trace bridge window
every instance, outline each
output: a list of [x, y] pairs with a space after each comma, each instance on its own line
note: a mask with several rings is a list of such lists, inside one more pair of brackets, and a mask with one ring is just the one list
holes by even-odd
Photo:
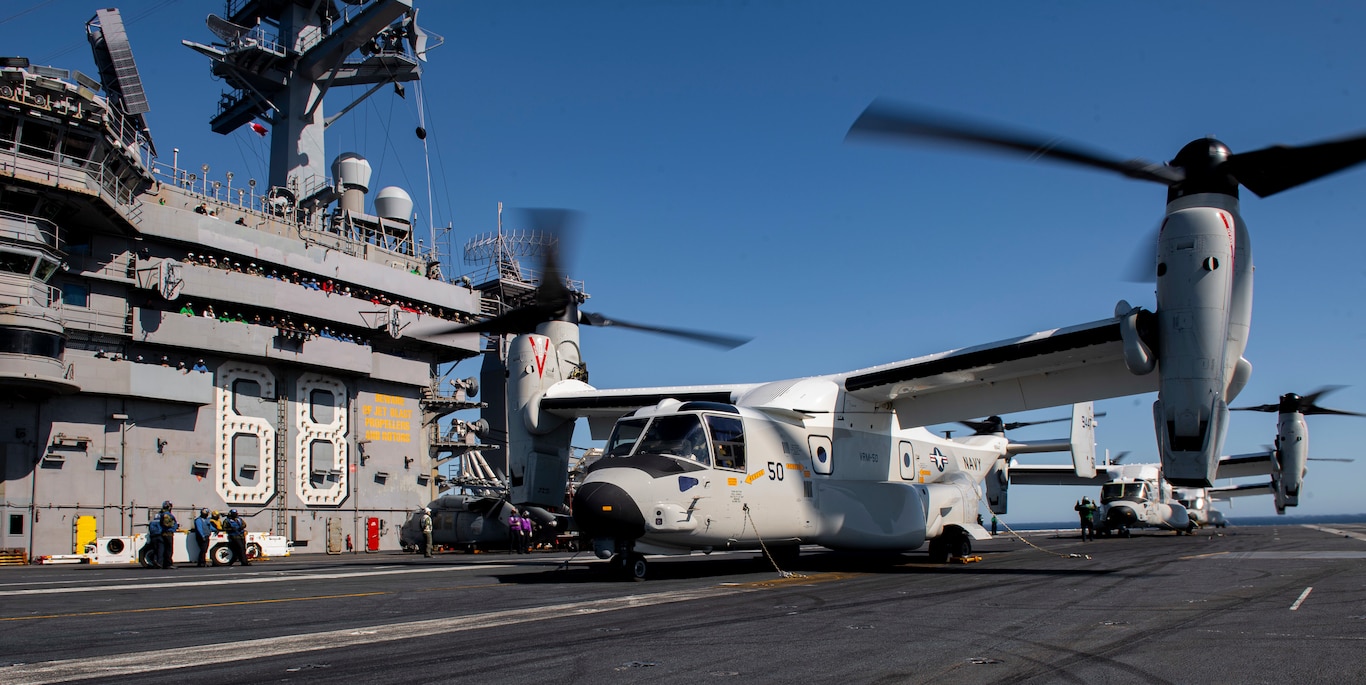
[[71, 283], [65, 283], [62, 288], [62, 301], [64, 305], [79, 307], [89, 307], [89, 291], [87, 287], [81, 284]]
[[57, 262], [48, 259], [44, 259], [39, 261], [38, 269], [35, 275], [39, 281], [47, 282], [56, 271], [59, 266]]
[[47, 159], [54, 159], [58, 137], [57, 131], [53, 127], [31, 121], [25, 121], [21, 131], [20, 154]]
[[61, 335], [44, 332], [13, 328], [0, 328], [0, 353], [32, 355], [58, 359], [62, 358], [65, 345], [65, 338]]
[[707, 415], [706, 421], [711, 434], [715, 450], [716, 464], [718, 468], [745, 470], [745, 454], [743, 428], [742, 422], [738, 417], [729, 416]]
[[13, 150], [16, 144], [17, 126], [17, 119], [6, 117], [0, 117], [0, 149]]
[[26, 253], [0, 252], [0, 271], [11, 273], [21, 274], [26, 276], [31, 274], [37, 259], [36, 255]]
[[84, 167], [90, 164], [95, 145], [94, 139], [81, 135], [70, 133], [64, 139], [62, 145], [62, 163]]

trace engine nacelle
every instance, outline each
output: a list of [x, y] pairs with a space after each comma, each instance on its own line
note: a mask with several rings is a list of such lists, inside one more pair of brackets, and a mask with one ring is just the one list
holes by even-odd
[[1161, 378], [1158, 401], [1154, 403], [1154, 420], [1165, 476], [1174, 485], [1207, 486], [1213, 483], [1226, 432], [1230, 384], [1235, 380], [1250, 325], [1252, 281], [1251, 251], [1246, 228], [1237, 213], [1238, 199], [1217, 193], [1202, 193], [1172, 200], [1159, 239], [1157, 273], [1158, 361]]
[[1284, 412], [1279, 415], [1276, 443], [1276, 464], [1279, 469], [1278, 479], [1280, 495], [1278, 506], [1289, 507], [1297, 506], [1300, 492], [1307, 469], [1307, 462], [1309, 446], [1307, 426], [1302, 413], [1294, 412]]
[[540, 325], [538, 333], [518, 336], [510, 344], [507, 355], [508, 458], [511, 502], [551, 507], [563, 504], [568, 482], [568, 469], [574, 422], [541, 412], [540, 400], [553, 385], [577, 377], [582, 366], [578, 349], [578, 330], [575, 324], [556, 321]]

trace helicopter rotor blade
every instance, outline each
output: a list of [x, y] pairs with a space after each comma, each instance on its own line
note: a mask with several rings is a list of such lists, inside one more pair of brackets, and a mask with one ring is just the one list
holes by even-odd
[[1279, 410], [1279, 404], [1264, 404], [1260, 405], [1241, 407], [1229, 407], [1230, 411], [1252, 411], [1272, 413], [1277, 413]]
[[571, 210], [556, 208], [527, 208], [520, 211], [531, 231], [548, 237], [542, 263], [542, 271], [534, 300], [535, 304], [543, 310], [553, 310], [562, 313], [575, 296], [567, 286], [560, 265], [560, 253], [569, 243], [581, 213]]
[[[446, 333], [472, 333], [521, 334], [534, 332], [542, 323], [566, 318], [572, 308], [582, 302], [582, 296], [573, 290], [561, 270], [560, 256], [568, 244], [580, 215], [572, 210], [549, 208], [520, 209], [525, 225], [536, 235], [544, 236], [541, 273], [538, 284], [528, 303], [484, 320], [450, 329]], [[579, 310], [573, 323], [603, 327], [612, 326], [666, 335], [729, 349], [745, 344], [753, 339], [723, 334], [633, 323]]]
[[[975, 431], [973, 432], [978, 435], [985, 435], [1014, 430], [1025, 427], [1039, 425], [1071, 421], [1072, 417], [1061, 417], [1041, 420], [1027, 421], [1004, 422], [999, 416], [992, 416], [982, 420], [965, 420], [957, 422]], [[1097, 412], [1093, 416], [1097, 418], [1106, 416], [1106, 412]]]
[[611, 318], [596, 313], [580, 311], [580, 323], [600, 327], [608, 327], [612, 326], [665, 335], [702, 343], [726, 349], [733, 349], [749, 342], [753, 339], [724, 334], [650, 325], [639, 324]]
[[1342, 385], [1330, 385], [1321, 388], [1301, 398], [1302, 413], [1306, 415], [1341, 415], [1362, 417], [1366, 415], [1362, 413], [1323, 407], [1318, 405], [1318, 401], [1321, 397], [1346, 387]]
[[443, 332], [447, 334], [472, 333], [517, 334], [534, 332], [540, 324], [563, 317], [570, 306], [576, 303], [577, 296], [568, 286], [560, 268], [560, 253], [571, 241], [575, 226], [581, 216], [578, 211], [556, 208], [528, 208], [515, 211], [528, 232], [539, 237], [542, 261], [537, 287], [526, 304], [473, 323], [456, 326]]
[[1114, 172], [1131, 178], [1159, 183], [1168, 186], [1179, 183], [1186, 178], [1182, 169], [1144, 160], [1124, 160], [1069, 144], [1059, 139], [983, 123], [969, 123], [960, 118], [892, 103], [879, 98], [869, 105], [851, 127], [846, 138], [868, 136], [924, 140], [988, 148], [1021, 154], [1031, 158], [1042, 158]]
[[[1132, 178], [1174, 186], [1186, 181], [1188, 174], [1183, 165], [1161, 164], [1139, 159], [1125, 160], [1065, 142], [1058, 138], [1008, 128], [1000, 125], [969, 121], [957, 116], [892, 103], [878, 98], [870, 104], [852, 126], [846, 138], [867, 136], [909, 140], [918, 140], [985, 148], [1109, 171]], [[1267, 197], [1366, 162], [1366, 134], [1298, 146], [1276, 145], [1257, 150], [1229, 155], [1219, 163], [1218, 170], [1260, 197]], [[1207, 174], [1209, 170], [1197, 169], [1190, 173]]]
[[1323, 396], [1344, 388], [1341, 384], [1322, 387], [1309, 394], [1301, 396], [1290, 393], [1282, 396], [1280, 402], [1276, 404], [1266, 404], [1247, 407], [1230, 408], [1230, 410], [1276, 413], [1283, 411], [1293, 411], [1306, 415], [1336, 415], [1366, 417], [1366, 413], [1348, 411], [1323, 407], [1317, 404], [1318, 400]]
[[1241, 184], [1260, 197], [1266, 197], [1351, 167], [1366, 161], [1366, 135], [1352, 137], [1297, 147], [1277, 145], [1254, 151], [1231, 155], [1223, 165]]
[[1004, 421], [998, 416], [992, 416], [982, 420], [962, 420], [957, 422], [974, 431], [974, 435], [989, 435], [1005, 431]]
[[1158, 260], [1158, 246], [1161, 225], [1159, 222], [1149, 233], [1145, 234], [1121, 271], [1121, 280], [1137, 283], [1156, 283], [1156, 267]]
[[1344, 410], [1340, 410], [1315, 406], [1307, 408], [1303, 413], [1306, 415], [1338, 415], [1345, 416], [1366, 417], [1366, 413], [1355, 412]]

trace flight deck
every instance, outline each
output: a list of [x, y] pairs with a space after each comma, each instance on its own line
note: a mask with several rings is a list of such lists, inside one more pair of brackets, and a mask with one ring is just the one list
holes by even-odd
[[657, 683], [736, 682], [1205, 682], [1353, 682], [1366, 668], [1366, 525], [1357, 523], [1234, 527], [1184, 536], [1155, 531], [1085, 543], [1071, 530], [999, 537], [976, 545], [977, 563], [929, 564], [925, 552], [880, 557], [807, 550], [782, 573], [752, 552], [654, 559], [650, 581], [626, 582], [588, 554], [440, 554], [433, 560], [405, 554], [301, 555], [241, 567], [161, 570], [96, 566], [0, 568], [0, 681], [17, 685], [97, 680], [102, 683], [335, 682], [532, 682]]

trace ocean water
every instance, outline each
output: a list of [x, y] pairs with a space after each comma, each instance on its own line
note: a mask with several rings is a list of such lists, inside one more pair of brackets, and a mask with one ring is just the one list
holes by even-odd
[[[1366, 523], [1366, 514], [1351, 514], [1304, 516], [1230, 516], [1226, 512], [1225, 516], [1228, 520], [1230, 526], [1258, 526], [1314, 524], [1319, 525], [1330, 525], [1336, 523]], [[1017, 530], [1048, 530], [1077, 528], [1078, 524], [1074, 518], [1064, 521], [1015, 523], [1009, 521], [1011, 528]], [[986, 518], [984, 526], [990, 527], [990, 519]]]

